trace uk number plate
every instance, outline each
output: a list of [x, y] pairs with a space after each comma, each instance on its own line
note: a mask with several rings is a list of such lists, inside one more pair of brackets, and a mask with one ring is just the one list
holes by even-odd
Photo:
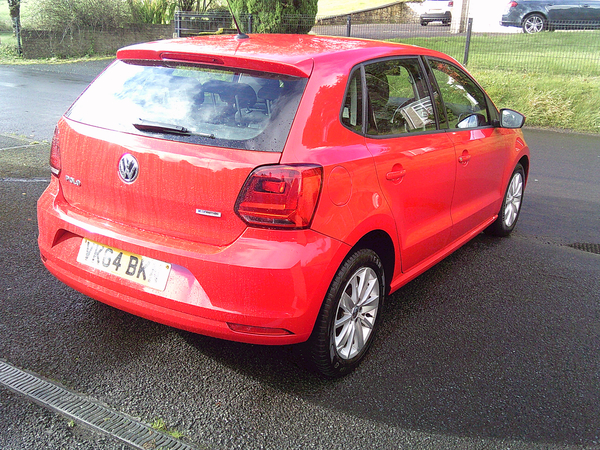
[[112, 248], [83, 238], [76, 261], [82, 264], [136, 283], [156, 289], [161, 291], [165, 289], [168, 277], [171, 269], [171, 265], [161, 261]]

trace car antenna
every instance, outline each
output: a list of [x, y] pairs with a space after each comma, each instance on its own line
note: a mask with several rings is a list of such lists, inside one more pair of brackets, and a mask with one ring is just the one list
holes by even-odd
[[235, 38], [238, 40], [247, 39], [249, 38], [249, 36], [241, 31], [235, 15], [232, 8], [230, 3], [229, 0], [227, 0], [227, 4], [233, 19], [236, 28], [238, 33]]

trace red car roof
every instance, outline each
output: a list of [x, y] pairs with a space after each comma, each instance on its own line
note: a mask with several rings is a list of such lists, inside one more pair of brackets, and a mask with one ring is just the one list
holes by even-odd
[[117, 52], [117, 59], [160, 60], [203, 63], [274, 72], [291, 75], [307, 77], [311, 74], [314, 63], [320, 61], [331, 63], [332, 59], [343, 58], [346, 63], [356, 64], [365, 60], [393, 55], [410, 54], [420, 54], [441, 55], [436, 52], [412, 46], [388, 42], [348, 38], [301, 35], [252, 34], [248, 39], [238, 39], [233, 35], [212, 35], [151, 42], [125, 47]]

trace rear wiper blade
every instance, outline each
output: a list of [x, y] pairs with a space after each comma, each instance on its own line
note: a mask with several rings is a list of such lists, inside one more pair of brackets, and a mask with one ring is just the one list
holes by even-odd
[[192, 134], [185, 127], [177, 125], [150, 121], [142, 119], [138, 119], [140, 120], [132, 125], [136, 128], [141, 131], [176, 134], [185, 135]]
[[183, 135], [188, 136], [193, 135], [214, 139], [216, 138], [213, 134], [201, 133], [195, 133], [182, 126], [177, 125], [151, 121], [143, 119], [138, 119], [140, 120], [132, 125], [136, 128], [141, 131], [170, 134]]

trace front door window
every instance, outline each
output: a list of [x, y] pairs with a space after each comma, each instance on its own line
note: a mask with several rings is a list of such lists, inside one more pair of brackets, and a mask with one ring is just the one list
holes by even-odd
[[445, 106], [450, 129], [459, 128], [475, 128], [488, 125], [490, 123], [486, 99], [480, 88], [463, 72], [456, 67], [442, 61], [432, 60], [430, 66], [442, 96]]

